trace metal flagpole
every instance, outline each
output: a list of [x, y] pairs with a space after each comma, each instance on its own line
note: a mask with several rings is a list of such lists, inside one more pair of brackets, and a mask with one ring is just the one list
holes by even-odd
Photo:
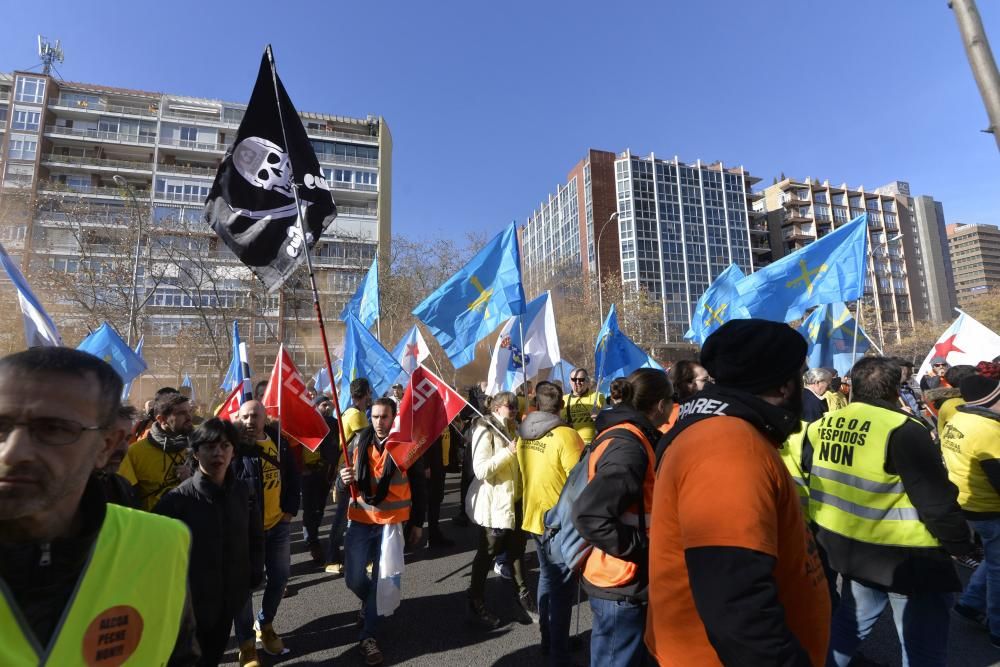
[[[344, 461], [347, 466], [353, 466], [348, 450], [337, 389], [334, 377], [326, 332], [319, 299], [319, 294], [310, 251], [308, 243], [303, 242], [303, 246], [313, 299], [313, 303], [321, 338], [321, 342], [325, 358], [326, 365], [331, 384], [331, 393], [337, 417], [339, 436]], [[266, 51], [271, 69], [272, 79], [283, 140], [287, 151], [289, 147], [283, 114], [278, 91], [276, 69], [271, 46], [268, 44]], [[297, 213], [297, 221], [303, 241], [307, 239], [303, 211], [298, 192], [298, 185], [295, 181], [293, 173], [292, 187]], [[353, 500], [357, 500], [357, 489], [353, 483], [349, 488]]]
[[374, 263], [375, 261], [376, 279], [377, 316], [376, 321], [376, 336], [381, 343], [381, 280], [379, 275], [380, 267], [378, 262], [377, 251]]
[[[522, 316], [518, 316], [518, 321], [520, 341], [520, 350], [522, 374], [522, 387], [527, 384], [526, 365], [525, 342], [523, 327], [523, 313]], [[526, 408], [528, 398], [525, 390], [525, 402]]]
[[278, 433], [278, 442], [275, 443], [277, 456], [280, 463], [281, 451], [281, 441], [283, 436], [281, 428], [282, 401], [283, 375], [283, 365], [282, 361], [283, 355], [283, 341], [279, 341], [279, 346], [277, 362], [279, 366], [278, 378], [279, 384], [277, 388], [278, 395], [277, 400], [277, 407], [278, 415], [277, 419]]
[[852, 352], [852, 367], [856, 360], [857, 350], [858, 330], [860, 317], [861, 303], [861, 297], [855, 301], [856, 303], [855, 322], [853, 335]]

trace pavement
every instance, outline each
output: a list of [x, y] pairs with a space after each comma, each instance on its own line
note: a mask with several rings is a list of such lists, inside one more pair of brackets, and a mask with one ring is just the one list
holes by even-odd
[[[538, 650], [538, 625], [520, 623], [513, 585], [491, 573], [486, 588], [486, 603], [505, 623], [491, 633], [477, 628], [469, 622], [466, 591], [478, 537], [476, 525], [464, 528], [453, 525], [450, 520], [457, 510], [459, 477], [449, 473], [441, 523], [443, 531], [456, 542], [454, 547], [443, 549], [421, 548], [407, 558], [401, 607], [391, 617], [382, 619], [377, 637], [386, 665], [529, 667], [547, 665]], [[313, 564], [302, 539], [301, 522], [293, 523], [291, 577], [274, 626], [285, 642], [288, 653], [274, 658], [261, 652], [262, 665], [364, 665], [357, 651], [359, 602], [345, 586], [343, 577], [332, 577]], [[948, 667], [988, 667], [1000, 665], [1000, 650], [991, 647], [986, 632], [952, 615]], [[888, 610], [861, 648], [864, 656], [878, 664], [901, 665], [899, 645]], [[580, 634], [583, 646], [574, 655], [579, 665], [589, 664], [590, 610], [585, 597], [572, 618], [572, 632]], [[529, 584], [533, 590], [537, 582], [537, 562], [529, 539]], [[234, 638], [224, 659], [234, 666], [237, 660]], [[321, 532], [325, 541], [332, 506], [327, 506], [327, 519]], [[966, 580], [970, 571], [960, 567], [960, 573]], [[260, 590], [255, 596], [255, 609], [259, 608]]]

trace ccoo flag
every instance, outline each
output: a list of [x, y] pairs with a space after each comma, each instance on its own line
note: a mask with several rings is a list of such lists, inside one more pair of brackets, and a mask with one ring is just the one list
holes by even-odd
[[684, 336], [684, 340], [689, 340], [700, 346], [708, 336], [724, 323], [732, 319], [749, 319], [750, 315], [743, 303], [736, 285], [746, 277], [736, 263], [731, 265], [718, 275], [696, 304], [692, 317], [691, 326]]
[[399, 404], [399, 411], [385, 445], [392, 458], [401, 469], [406, 470], [430, 447], [468, 403], [448, 384], [424, 367], [420, 366], [415, 370]]
[[529, 302], [523, 315], [510, 318], [503, 326], [494, 348], [489, 371], [486, 392], [489, 396], [501, 391], [512, 391], [543, 369], [552, 367], [560, 360], [560, 354], [554, 316], [549, 291]]
[[783, 322], [801, 318], [809, 308], [817, 305], [857, 300], [863, 295], [865, 279], [865, 263], [867, 255], [867, 214], [865, 213], [827, 235], [748, 276], [736, 286], [751, 317]]
[[[223, 158], [203, 209], [203, 219], [238, 257], [272, 292], [281, 286], [304, 259], [307, 244], [310, 249], [337, 215], [329, 185], [323, 177], [317, 158], [298, 114], [273, 68], [273, 56], [269, 45], [262, 58], [256, 82], [233, 144]], [[299, 227], [293, 189], [297, 191], [304, 216], [305, 240]]]
[[281, 432], [295, 442], [315, 451], [329, 432], [329, 427], [321, 414], [317, 411], [309, 397], [301, 375], [287, 351], [281, 345], [262, 401], [268, 416], [279, 420]]
[[376, 257], [364, 278], [359, 285], [355, 293], [346, 304], [340, 315], [340, 319], [345, 320], [348, 313], [352, 314], [366, 327], [371, 327], [379, 317], [380, 313], [378, 276], [378, 265]]
[[341, 364], [342, 372], [338, 386], [338, 394], [342, 410], [350, 406], [350, 382], [357, 378], [368, 378], [374, 396], [380, 396], [390, 389], [393, 384], [403, 371], [396, 359], [381, 344], [357, 318], [349, 314], [345, 321], [344, 350]]
[[521, 282], [520, 257], [515, 225], [511, 223], [503, 232], [495, 237], [460, 270], [430, 295], [411, 312], [427, 326], [442, 346], [455, 368], [459, 368], [474, 360], [476, 344], [509, 318], [524, 313], [525, 300]]
[[77, 349], [102, 359], [113, 367], [121, 377], [124, 383], [128, 384], [146, 370], [147, 366], [145, 361], [125, 343], [106, 321], [99, 328], [84, 339], [80, 344]]
[[807, 363], [810, 368], [834, 368], [842, 376], [847, 375], [857, 358], [861, 358], [871, 345], [862, 328], [858, 327], [857, 336], [856, 358], [851, 357], [854, 348], [855, 320], [844, 303], [820, 305], [802, 322], [799, 329], [806, 339], [808, 344]]
[[628, 375], [639, 368], [660, 366], [650, 356], [637, 345], [619, 328], [615, 306], [613, 304], [598, 336], [595, 348], [595, 374], [598, 380], [597, 390], [606, 394], [613, 379]]
[[32, 291], [27, 281], [19, 269], [7, 253], [5, 248], [0, 243], [0, 263], [16, 289], [23, 318], [23, 322], [27, 347], [62, 346], [62, 340], [54, 323]]

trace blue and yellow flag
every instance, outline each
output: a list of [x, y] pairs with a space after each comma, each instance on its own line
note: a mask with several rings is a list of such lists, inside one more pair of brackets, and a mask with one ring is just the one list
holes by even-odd
[[867, 254], [867, 214], [862, 214], [842, 227], [748, 276], [736, 286], [751, 317], [780, 322], [785, 322], [801, 318], [809, 308], [817, 305], [858, 300], [863, 295], [865, 279], [865, 262]]
[[844, 303], [820, 305], [801, 323], [799, 330], [808, 342], [807, 364], [811, 368], [834, 368], [842, 376], [848, 374], [856, 359], [863, 357], [870, 346], [869, 340], [859, 325], [857, 332], [856, 358], [852, 355], [855, 333], [855, 320]]
[[347, 408], [351, 403], [350, 390], [350, 382], [357, 378], [368, 378], [374, 397], [383, 395], [403, 372], [397, 360], [381, 344], [357, 318], [349, 313], [345, 323], [344, 348], [341, 364], [342, 373], [338, 382], [338, 395], [342, 410]]
[[719, 274], [696, 304], [692, 317], [691, 326], [683, 338], [701, 346], [708, 336], [724, 323], [732, 319], [749, 319], [750, 315], [743, 303], [736, 285], [746, 277], [736, 264], [731, 264], [723, 272]]
[[367, 327], [371, 327], [380, 316], [378, 273], [378, 263], [376, 258], [353, 296], [346, 304], [340, 315], [340, 319], [346, 320], [348, 313], [352, 314]]
[[411, 313], [425, 323], [441, 345], [456, 369], [474, 360], [476, 344], [509, 318], [524, 313], [525, 299], [521, 282], [520, 257], [515, 225], [511, 223], [504, 231], [493, 239], [460, 270], [416, 307]]
[[663, 368], [619, 329], [615, 304], [613, 304], [598, 336], [595, 348], [595, 375], [597, 379], [597, 390], [606, 394], [614, 378], [627, 376], [637, 369], [645, 367]]
[[101, 326], [82, 341], [77, 349], [102, 359], [113, 367], [121, 377], [125, 384], [129, 383], [144, 372], [148, 366], [143, 358], [133, 351], [106, 321]]

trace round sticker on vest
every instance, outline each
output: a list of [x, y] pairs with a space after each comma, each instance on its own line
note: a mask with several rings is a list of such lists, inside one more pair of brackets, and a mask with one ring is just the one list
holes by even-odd
[[134, 607], [123, 605], [109, 608], [99, 614], [88, 626], [83, 638], [82, 651], [84, 662], [88, 667], [116, 667], [123, 664], [137, 650], [143, 631], [143, 620], [139, 612]]

